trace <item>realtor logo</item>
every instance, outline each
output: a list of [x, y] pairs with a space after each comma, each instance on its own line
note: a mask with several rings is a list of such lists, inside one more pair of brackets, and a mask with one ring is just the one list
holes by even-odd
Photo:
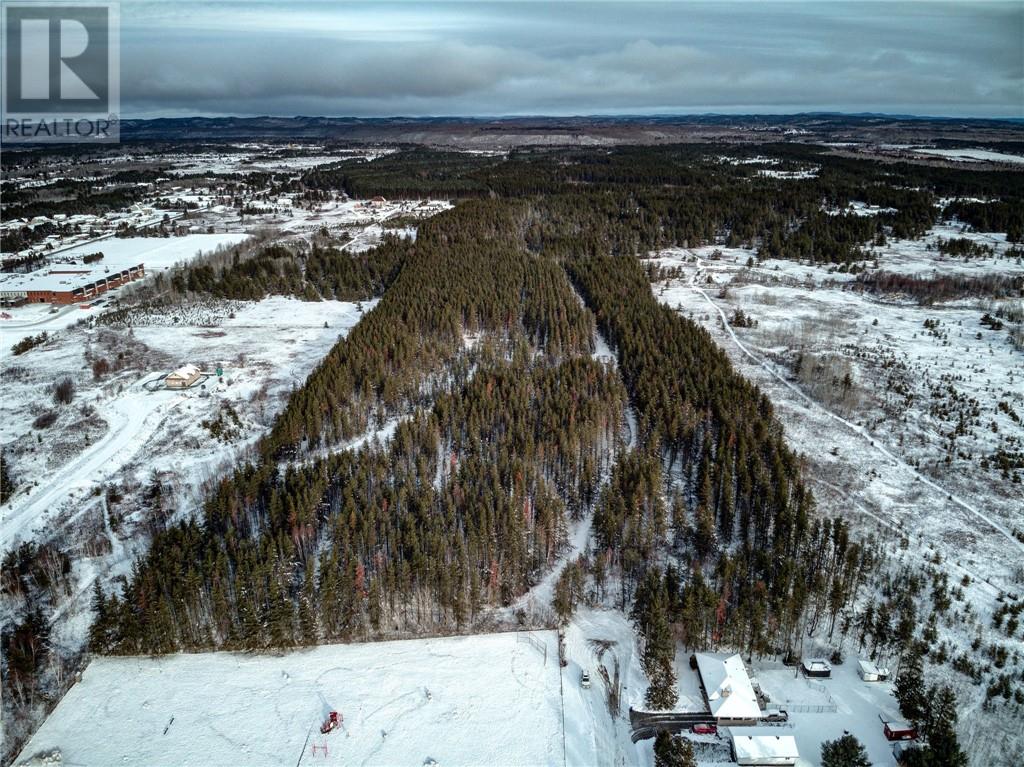
[[119, 65], [116, 5], [108, 3], [68, 4], [4, 3], [3, 109], [2, 136], [4, 142], [75, 141], [116, 141], [118, 137]]

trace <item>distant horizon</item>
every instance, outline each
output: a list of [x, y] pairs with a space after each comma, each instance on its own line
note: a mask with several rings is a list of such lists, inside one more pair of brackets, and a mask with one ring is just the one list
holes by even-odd
[[987, 121], [1024, 123], [1024, 116], [948, 115], [927, 113], [811, 109], [796, 111], [738, 111], [734, 112], [712, 111], [675, 112], [667, 111], [608, 113], [596, 112], [564, 113], [511, 113], [477, 114], [442, 113], [432, 114], [383, 114], [375, 115], [308, 113], [286, 114], [254, 113], [191, 113], [156, 115], [150, 114], [122, 116], [121, 121], [154, 121], [158, 120], [221, 119], [272, 119], [283, 120], [306, 119], [351, 120], [465, 120], [470, 121], [543, 119], [547, 120], [600, 119], [626, 120], [633, 119], [673, 119], [710, 117], [733, 118], [758, 118], [762, 117], [785, 118], [822, 116], [827, 117], [863, 117], [933, 121]]

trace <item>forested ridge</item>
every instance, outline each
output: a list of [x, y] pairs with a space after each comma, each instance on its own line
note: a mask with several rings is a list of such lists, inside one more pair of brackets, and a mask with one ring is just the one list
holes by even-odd
[[395, 281], [375, 309], [356, 326], [344, 342], [337, 344], [290, 400], [263, 447], [266, 453], [294, 452], [302, 442], [308, 446], [350, 438], [366, 430], [371, 412], [387, 415], [400, 408], [426, 404], [437, 387], [444, 387], [448, 374], [446, 363], [452, 363], [463, 347], [465, 334], [488, 333], [507, 339], [521, 332], [530, 343], [556, 358], [590, 351], [593, 340], [593, 318], [580, 305], [557, 265], [530, 254], [516, 245], [523, 210], [492, 201], [471, 201], [422, 225]]
[[[795, 181], [758, 175], [755, 168], [723, 162], [701, 147], [525, 152], [494, 158], [414, 150], [367, 163], [311, 171], [304, 179], [311, 189], [333, 189], [361, 195], [461, 196], [455, 208], [420, 224], [415, 241], [390, 241], [361, 257], [350, 277], [321, 278], [307, 257], [299, 283], [285, 254], [272, 250], [254, 263], [198, 275], [186, 289], [223, 295], [315, 289], [317, 297], [342, 296], [351, 285], [384, 295], [297, 389], [261, 444], [255, 461], [223, 479], [198, 518], [163, 530], [119, 593], [96, 592], [92, 648], [109, 653], [168, 652], [181, 649], [254, 648], [488, 628], [494, 619], [488, 607], [513, 604], [548, 572], [563, 548], [570, 521], [593, 513], [594, 547], [564, 570], [555, 592], [555, 612], [567, 618], [586, 584], [632, 614], [642, 639], [652, 706], [672, 706], [674, 636], [692, 648], [737, 648], [749, 653], [780, 653], [798, 647], [809, 631], [857, 633], [862, 646], [902, 656], [913, 644], [913, 604], [896, 598], [864, 617], [850, 609], [879, 568], [871, 545], [855, 539], [841, 521], [821, 518], [767, 397], [737, 372], [704, 329], [657, 303], [638, 255], [662, 246], [728, 242], [753, 245], [780, 257], [852, 260], [865, 240], [917, 234], [935, 222], [937, 199], [949, 194], [1001, 195], [1012, 208], [1021, 202], [1006, 174], [868, 164], [801, 147], [769, 147], [783, 169], [816, 168], [816, 178]], [[389, 424], [395, 429], [388, 446], [333, 453], [340, 445]], [[895, 210], [870, 218], [822, 212], [855, 200]], [[591, 360], [596, 328], [615, 351], [615, 368]]]
[[[289, 402], [261, 447], [262, 459], [226, 478], [206, 503], [202, 520], [176, 525], [158, 536], [121, 598], [98, 595], [93, 647], [119, 652], [229, 647], [259, 647], [350, 638], [371, 630], [412, 631], [463, 625], [482, 605], [504, 603], [522, 593], [558, 553], [568, 520], [594, 507], [602, 465], [621, 425], [625, 392], [617, 376], [589, 358], [595, 326], [557, 265], [514, 245], [520, 217], [495, 202], [469, 203], [423, 226], [394, 283], [376, 307], [330, 353]], [[390, 447], [309, 459], [311, 448], [338, 443], [398, 413], [415, 415], [399, 424]], [[467, 352], [466, 334], [477, 340]]]
[[445, 630], [471, 624], [482, 605], [508, 602], [552, 562], [563, 540], [568, 519], [586, 512], [595, 504], [603, 457], [617, 430], [625, 395], [614, 374], [597, 362], [579, 358], [561, 363], [531, 363], [525, 348], [511, 360], [481, 360], [478, 372], [453, 393], [440, 396], [433, 408], [399, 424], [388, 449], [344, 452], [281, 472], [271, 464], [245, 468], [223, 482], [207, 503], [203, 520], [174, 526], [158, 537], [146, 561], [136, 570], [123, 600], [97, 595], [98, 616], [91, 635], [95, 649], [129, 653], [224, 647], [255, 648], [351, 639], [382, 631]]

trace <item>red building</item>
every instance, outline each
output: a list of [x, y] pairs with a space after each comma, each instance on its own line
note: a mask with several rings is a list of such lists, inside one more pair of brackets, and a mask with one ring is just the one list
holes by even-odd
[[886, 738], [890, 741], [912, 740], [918, 738], [917, 728], [908, 723], [896, 721], [884, 722], [884, 733]]
[[87, 302], [110, 290], [145, 276], [145, 267], [141, 264], [115, 271], [100, 267], [68, 266], [22, 275], [10, 275], [10, 279], [0, 282], [0, 299], [6, 305], [16, 305], [20, 303], [48, 303], [62, 305]]

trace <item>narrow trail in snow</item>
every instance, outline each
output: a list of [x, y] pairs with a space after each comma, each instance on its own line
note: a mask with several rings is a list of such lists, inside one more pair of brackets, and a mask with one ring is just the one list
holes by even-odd
[[867, 441], [873, 449], [884, 457], [902, 466], [909, 471], [921, 482], [934, 490], [943, 494], [950, 501], [984, 522], [1004, 536], [1017, 550], [1024, 554], [1024, 543], [1016, 539], [1013, 534], [998, 522], [942, 487], [886, 448], [864, 428], [845, 419], [821, 405], [776, 371], [773, 366], [742, 343], [733, 331], [723, 310], [712, 301], [707, 292], [696, 284], [696, 279], [702, 272], [703, 261], [695, 256], [697, 268], [688, 281], [689, 287], [701, 296], [713, 308], [720, 318], [726, 332], [742, 353], [761, 367], [809, 406], [841, 424]]
[[105, 413], [111, 425], [102, 437], [69, 462], [52, 473], [43, 477], [44, 484], [14, 498], [13, 502], [0, 515], [0, 529], [5, 540], [10, 541], [23, 535], [36, 525], [41, 524], [72, 495], [72, 491], [99, 483], [118, 470], [138, 452], [171, 411], [186, 401], [185, 397], [168, 397], [164, 392], [133, 397], [132, 392], [141, 384], [136, 382], [125, 396], [115, 399]]
[[[592, 510], [574, 524], [570, 530], [567, 549], [559, 555], [550, 571], [537, 583], [512, 604], [509, 610], [526, 609], [532, 604], [551, 605], [553, 598], [555, 585], [567, 565], [585, 551], [591, 539], [594, 511]], [[627, 398], [624, 410], [625, 425], [629, 432], [625, 441], [620, 450], [616, 450], [614, 443], [611, 447], [612, 452], [606, 466], [602, 468], [599, 487], [603, 488], [608, 482], [620, 452], [627, 452], [636, 446], [637, 434], [637, 418]], [[617, 357], [599, 330], [595, 326], [593, 359], [609, 363], [618, 370]], [[583, 298], [570, 280], [569, 284], [581, 306], [589, 311]]]

